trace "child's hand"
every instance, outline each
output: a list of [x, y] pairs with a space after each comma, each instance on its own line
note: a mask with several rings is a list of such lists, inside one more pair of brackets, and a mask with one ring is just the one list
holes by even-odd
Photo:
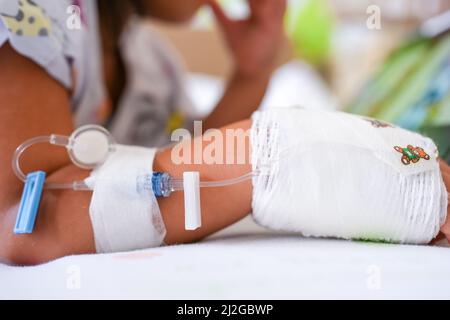
[[[445, 185], [446, 185], [447, 191], [449, 194], [449, 202], [450, 200], [450, 168], [444, 161], [440, 161], [440, 166]], [[441, 232], [445, 234], [446, 237], [450, 244], [450, 202], [447, 208], [447, 218], [445, 223], [441, 228]]]
[[286, 0], [248, 0], [251, 13], [249, 18], [244, 20], [232, 20], [228, 18], [216, 0], [209, 0], [208, 2], [214, 13], [218, 21], [235, 61], [236, 73], [245, 77], [254, 76], [261, 74], [269, 75], [275, 66], [275, 61], [282, 38], [283, 34], [283, 19], [286, 7]]

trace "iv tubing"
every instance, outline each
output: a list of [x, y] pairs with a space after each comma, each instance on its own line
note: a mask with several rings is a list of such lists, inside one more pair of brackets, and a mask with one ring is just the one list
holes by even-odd
[[[40, 143], [48, 143], [55, 145], [67, 147], [69, 140], [67, 136], [53, 135], [49, 136], [41, 136], [30, 139], [26, 141], [17, 148], [12, 159], [12, 167], [15, 174], [21, 181], [25, 182], [27, 178], [20, 166], [20, 159], [23, 153], [32, 145]], [[223, 187], [240, 183], [250, 179], [257, 173], [253, 172], [250, 172], [239, 177], [218, 181], [200, 181], [200, 187]], [[83, 181], [75, 181], [71, 183], [45, 183], [45, 189], [69, 189], [81, 191], [92, 191]], [[170, 180], [170, 191], [183, 191], [183, 179], [175, 179], [171, 177]]]
[[[247, 180], [251, 179], [255, 174], [256, 173], [250, 172], [246, 174], [239, 177], [224, 180], [216, 181], [200, 181], [200, 187], [223, 187], [240, 183]], [[183, 189], [183, 180], [181, 179], [172, 179], [172, 187], [173, 191], [182, 191]]]
[[[12, 159], [12, 167], [15, 174], [22, 182], [26, 182], [26, 176], [23, 172], [20, 166], [20, 159], [25, 150], [31, 146], [35, 144], [42, 143], [49, 143], [53, 145], [63, 146], [67, 146], [69, 138], [65, 136], [55, 135], [49, 136], [41, 136], [30, 139], [26, 141], [16, 149]], [[71, 183], [45, 183], [45, 189], [70, 189], [82, 191], [88, 191], [91, 189], [82, 181], [75, 181]]]

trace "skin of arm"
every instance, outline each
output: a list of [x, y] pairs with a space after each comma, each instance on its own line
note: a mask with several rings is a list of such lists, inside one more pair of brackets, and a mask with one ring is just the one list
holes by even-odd
[[212, 128], [217, 128], [234, 121], [249, 118], [261, 103], [266, 92], [270, 77], [271, 72], [267, 72], [267, 73], [255, 76], [244, 76], [237, 74], [233, 75], [228, 84], [226, 91], [213, 111], [203, 122], [203, 130], [205, 131]]
[[250, 14], [248, 18], [241, 20], [230, 20], [215, 0], [209, 0], [208, 4], [214, 13], [234, 62], [234, 70], [224, 95], [215, 109], [205, 121], [203, 125], [205, 129], [221, 127], [226, 124], [248, 118], [259, 106], [265, 94], [272, 73], [276, 66], [276, 61], [281, 43], [283, 39], [283, 21], [286, 5], [286, 0], [248, 0]]
[[[0, 102], [0, 161], [3, 165], [0, 175], [0, 259], [10, 262], [25, 263], [38, 263], [68, 251], [81, 252], [88, 238], [93, 236], [85, 233], [81, 225], [90, 225], [88, 215], [79, 215], [75, 212], [89, 205], [89, 198], [79, 193], [72, 196], [72, 192], [46, 193], [42, 199], [37, 226], [38, 232], [31, 235], [17, 236], [12, 232], [22, 191], [23, 184], [13, 173], [10, 163], [15, 148], [28, 138], [55, 133], [69, 135], [73, 130], [72, 116], [70, 110], [68, 92], [37, 65], [16, 53], [7, 43], [0, 48]], [[23, 157], [21, 162], [24, 172], [42, 170], [46, 172], [49, 180], [81, 177], [87, 174], [71, 166], [64, 150], [43, 144], [32, 148]], [[69, 241], [73, 237], [80, 241]]]

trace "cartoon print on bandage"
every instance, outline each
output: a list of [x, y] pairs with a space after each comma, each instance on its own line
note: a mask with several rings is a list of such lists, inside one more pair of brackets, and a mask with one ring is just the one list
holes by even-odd
[[425, 152], [423, 148], [419, 147], [414, 147], [411, 145], [409, 145], [405, 148], [404, 148], [397, 146], [394, 147], [395, 150], [403, 155], [401, 159], [401, 161], [404, 165], [408, 165], [411, 163], [415, 163], [419, 162], [420, 159], [430, 160], [430, 156]]
[[18, 0], [19, 8], [17, 13], [15, 16], [0, 12], [0, 16], [9, 31], [19, 36], [28, 36], [32, 37], [39, 36], [49, 36], [51, 32], [51, 20], [46, 14], [44, 10], [31, 0]]

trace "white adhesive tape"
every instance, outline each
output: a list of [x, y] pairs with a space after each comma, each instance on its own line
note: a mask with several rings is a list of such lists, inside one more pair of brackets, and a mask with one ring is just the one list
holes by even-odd
[[90, 177], [85, 182], [93, 191], [90, 209], [90, 215], [94, 233], [96, 249], [98, 253], [125, 251], [153, 247], [161, 245], [166, 232], [156, 198], [152, 192], [138, 193], [137, 188], [137, 178], [143, 174], [151, 174], [153, 162], [156, 150], [138, 147], [124, 146], [117, 146], [117, 150], [112, 154], [102, 166], [93, 171]]

